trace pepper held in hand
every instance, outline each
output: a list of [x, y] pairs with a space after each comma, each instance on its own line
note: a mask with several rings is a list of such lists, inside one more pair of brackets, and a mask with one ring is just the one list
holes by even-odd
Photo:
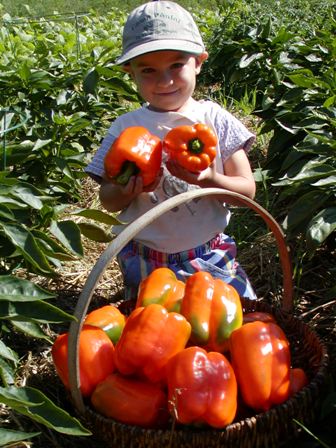
[[192, 125], [184, 125], [173, 128], [172, 130], [168, 132], [164, 139], [163, 146], [171, 159], [176, 161], [181, 166], [190, 172], [197, 173], [207, 168], [212, 162], [216, 155], [217, 137], [211, 128], [204, 124], [199, 123]]
[[120, 185], [126, 185], [132, 175], [141, 175], [144, 187], [154, 182], [158, 174], [161, 165], [162, 153], [162, 141], [156, 136], [151, 134], [146, 128], [138, 126], [129, 127], [122, 131], [118, 138], [114, 141], [105, 157], [104, 164], [106, 175]]

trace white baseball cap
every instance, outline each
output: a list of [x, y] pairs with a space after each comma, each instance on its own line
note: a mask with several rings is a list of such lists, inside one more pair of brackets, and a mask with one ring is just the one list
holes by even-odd
[[197, 26], [190, 13], [173, 1], [160, 0], [148, 2], [134, 9], [128, 17], [123, 32], [122, 46], [123, 48], [122, 54], [115, 62], [116, 65], [124, 64], [136, 57], [146, 53], [163, 50], [172, 50], [181, 51], [197, 55], [203, 53], [205, 49], [203, 41]]

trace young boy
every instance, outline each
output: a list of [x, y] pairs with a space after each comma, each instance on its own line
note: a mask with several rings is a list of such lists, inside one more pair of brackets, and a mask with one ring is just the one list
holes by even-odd
[[[123, 53], [115, 62], [124, 68], [136, 83], [139, 93], [146, 102], [141, 108], [118, 117], [112, 125], [92, 161], [85, 171], [100, 183], [100, 199], [103, 206], [111, 212], [121, 211], [119, 217], [122, 222], [131, 222], [156, 205], [170, 197], [191, 189], [210, 187], [227, 189], [253, 198], [255, 193], [255, 183], [249, 162], [246, 154], [254, 141], [254, 135], [246, 129], [244, 125], [216, 103], [209, 101], [195, 101], [193, 97], [197, 76], [208, 56], [198, 29], [191, 15], [175, 2], [162, 0], [145, 3], [133, 10], [128, 17], [123, 33]], [[230, 213], [226, 206], [217, 199], [207, 196], [177, 207], [160, 217], [136, 236], [118, 255], [118, 262], [124, 278], [125, 298], [136, 298], [139, 282], [158, 266], [168, 266], [182, 279], [199, 270], [205, 270], [233, 285], [241, 296], [256, 299], [255, 294], [245, 273], [236, 260], [236, 247], [232, 238], [222, 233], [229, 221]], [[177, 126], [204, 123], [212, 128], [218, 139], [216, 160], [208, 168], [198, 174], [194, 174], [171, 162], [163, 152], [162, 170], [156, 181], [148, 187], [143, 187], [141, 176], [132, 176], [126, 186], [119, 186], [106, 177], [104, 171], [104, 157], [113, 142], [125, 128], [132, 126], [143, 126], [153, 134], [163, 139], [169, 130]], [[125, 226], [119, 225], [113, 228], [114, 233], [119, 234]]]

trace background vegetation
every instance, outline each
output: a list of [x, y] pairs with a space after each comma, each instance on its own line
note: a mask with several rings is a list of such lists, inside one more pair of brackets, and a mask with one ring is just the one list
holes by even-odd
[[[59, 290], [47, 291], [40, 287], [44, 279], [59, 279], [67, 266], [86, 255], [83, 241], [108, 242], [111, 237], [104, 226], [112, 224], [115, 218], [82, 201], [85, 182], [83, 169], [115, 117], [139, 105], [141, 101], [128, 77], [112, 64], [120, 49], [120, 36], [127, 11], [143, 2], [134, 0], [57, 2], [57, 12], [53, 1], [2, 1], [0, 8], [0, 197], [0, 377], [3, 386], [0, 390], [0, 400], [15, 412], [61, 433], [65, 419], [71, 435], [88, 434], [77, 421], [45, 400], [46, 407], [38, 412], [31, 412], [41, 401], [40, 391], [19, 387], [18, 374], [27, 355], [27, 340], [41, 341], [51, 347], [54, 326], [72, 320], [71, 309], [60, 309]], [[246, 121], [259, 137], [250, 157], [258, 184], [257, 200], [283, 225], [292, 251], [296, 292], [295, 313], [319, 317], [322, 310], [329, 318], [315, 329], [329, 342], [335, 334], [335, 321], [336, 137], [336, 89], [335, 68], [336, 52], [334, 2], [328, 0], [318, 1], [196, 1], [180, 0], [181, 4], [192, 11], [204, 37], [210, 56], [199, 79], [198, 95], [214, 99]], [[242, 250], [247, 247], [246, 265], [252, 276], [259, 267], [255, 249], [269, 244], [260, 237], [266, 230], [243, 210], [237, 210], [237, 217], [230, 226]], [[269, 299], [271, 291], [281, 295], [281, 283], [274, 269], [268, 277], [257, 277], [255, 285], [259, 295]], [[6, 444], [31, 437], [22, 430], [12, 420], [6, 423]], [[323, 418], [330, 418], [335, 407], [335, 395], [331, 388]], [[334, 440], [324, 426], [322, 416], [316, 431], [329, 444]], [[278, 259], [266, 249], [270, 265]], [[46, 418], [51, 408], [57, 417], [51, 421]], [[28, 338], [24, 344], [17, 346], [20, 337]], [[330, 345], [333, 360], [334, 345]]]

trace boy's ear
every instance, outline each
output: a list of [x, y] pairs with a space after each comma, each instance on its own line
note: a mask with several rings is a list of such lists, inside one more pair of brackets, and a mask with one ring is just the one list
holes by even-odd
[[200, 54], [195, 57], [196, 65], [196, 73], [199, 74], [203, 63], [208, 57], [208, 53], [206, 51]]
[[131, 74], [131, 67], [130, 63], [125, 63], [127, 64], [122, 65], [122, 67], [121, 67], [123, 71], [125, 71], [127, 73]]

